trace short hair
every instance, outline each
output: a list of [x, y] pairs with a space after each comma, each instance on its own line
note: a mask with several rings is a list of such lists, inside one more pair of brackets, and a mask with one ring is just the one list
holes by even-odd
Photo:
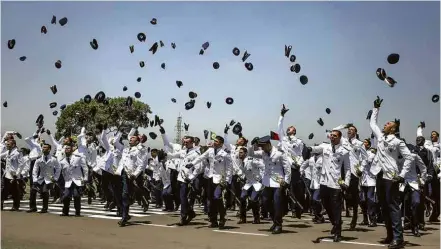
[[432, 131], [431, 134], [434, 133], [439, 137], [439, 133], [436, 131]]
[[158, 149], [151, 149], [150, 152], [151, 153], [155, 152], [158, 153]]
[[352, 124], [347, 127], [349, 128], [354, 128], [356, 133], [357, 131], [358, 133], [358, 129]]
[[243, 151], [246, 155], [248, 151], [247, 148], [243, 147], [242, 146], [239, 150]]
[[333, 132], [337, 133], [339, 137], [342, 137], [342, 132], [339, 130], [332, 130], [331, 133]]
[[245, 137], [241, 136], [240, 135], [239, 139], [243, 139], [245, 142], [246, 145], [248, 142], [248, 141]]
[[200, 138], [198, 137], [194, 137], [194, 141], [195, 143], [199, 143], [200, 142]]
[[222, 143], [224, 143], [224, 138], [220, 136], [216, 136], [216, 138], [214, 138]]
[[371, 144], [371, 143], [370, 139], [367, 138], [363, 140], [368, 143], [370, 146]]
[[194, 137], [190, 136], [185, 136], [184, 139], [189, 139], [193, 144], [194, 142]]
[[48, 143], [44, 143], [43, 146], [48, 146], [50, 150], [51, 148], [52, 150], [52, 146], [49, 144]]

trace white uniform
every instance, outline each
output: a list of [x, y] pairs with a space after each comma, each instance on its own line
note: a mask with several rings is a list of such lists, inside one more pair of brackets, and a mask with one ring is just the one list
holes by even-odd
[[247, 190], [252, 186], [256, 192], [261, 190], [263, 185], [261, 184], [262, 178], [262, 173], [265, 169], [265, 165], [259, 160], [251, 157], [247, 157], [242, 161], [241, 159], [237, 158], [237, 159], [233, 161], [233, 165], [239, 169], [238, 174], [241, 178], [245, 178], [245, 183], [242, 189]]
[[20, 174], [22, 170], [22, 164], [20, 164], [21, 159], [21, 155], [17, 148], [18, 147], [16, 147], [12, 149], [2, 153], [0, 157], [5, 159], [6, 163], [5, 172], [4, 174], [5, 178], [12, 180], [15, 176], [19, 178], [21, 176]]
[[126, 174], [130, 177], [133, 175], [135, 178], [139, 176], [145, 170], [144, 157], [144, 150], [142, 150], [137, 146], [132, 146], [134, 147], [126, 148], [123, 150], [122, 157], [119, 163], [119, 165], [117, 169], [117, 175], [121, 175], [123, 169], [124, 169]]
[[192, 163], [195, 167], [194, 174], [190, 176], [190, 180], [194, 179], [195, 175], [197, 175], [202, 172], [203, 165], [201, 163], [208, 159], [208, 178], [211, 178], [214, 184], [218, 184], [224, 181], [230, 184], [231, 183], [233, 171], [231, 155], [226, 152], [221, 148], [217, 149], [217, 154], [214, 148], [209, 148], [206, 152], [201, 155], [193, 160]]
[[268, 154], [262, 150], [254, 151], [253, 155], [262, 158], [265, 168], [263, 176], [262, 183], [265, 187], [280, 188], [279, 180], [281, 179], [285, 181], [285, 183], [289, 184], [291, 180], [291, 165], [288, 156], [274, 147], [273, 146], [271, 152]]
[[33, 182], [41, 185], [44, 181], [44, 183], [48, 184], [52, 183], [52, 179], [53, 180], [57, 181], [60, 175], [61, 171], [61, 167], [57, 159], [56, 158], [49, 155], [46, 156], [42, 155], [41, 157], [37, 159], [34, 165], [33, 172], [32, 171]]
[[[419, 190], [419, 186], [418, 182], [420, 181], [423, 186], [427, 178], [427, 168], [420, 156], [414, 153], [413, 153], [411, 154], [413, 159], [411, 162], [410, 168], [407, 172], [404, 178], [405, 179], [405, 183], [400, 185], [400, 191], [404, 191], [404, 189], [407, 182], [413, 189]], [[420, 179], [418, 179], [417, 168], [418, 166], [420, 173]]]
[[[200, 153], [197, 149], [197, 148], [194, 147], [190, 149], [183, 149], [172, 153], [168, 153], [167, 156], [170, 159], [180, 159], [178, 164], [177, 166], [178, 176], [177, 180], [184, 183], [187, 179], [191, 180], [195, 178], [196, 177], [194, 174], [194, 170], [186, 168], [186, 165], [192, 163], [199, 155], [200, 157]], [[197, 166], [196, 163], [195, 166]]]
[[278, 144], [278, 148], [287, 153], [289, 162], [292, 168], [293, 167], [298, 168], [302, 165], [303, 161], [302, 153], [303, 149], [303, 141], [292, 135], [293, 136], [285, 136], [285, 132], [284, 130], [283, 123], [284, 117], [280, 116], [278, 123], [278, 129], [280, 142]]
[[376, 186], [376, 175], [373, 175], [371, 172], [371, 168], [376, 154], [369, 150], [367, 153], [368, 157], [362, 161], [361, 168], [362, 173], [361, 182], [361, 186], [370, 187]]
[[320, 188], [320, 178], [323, 160], [323, 159], [322, 155], [318, 155], [316, 156], [311, 156], [311, 158], [305, 161], [304, 162], [301, 167], [300, 172], [302, 175], [304, 171], [305, 173], [305, 177], [306, 179], [309, 171], [309, 175], [311, 182], [311, 183], [309, 187], [311, 189], [316, 190]]
[[76, 186], [83, 186], [83, 184], [87, 179], [88, 173], [88, 169], [85, 157], [77, 152], [75, 152], [71, 155], [69, 163], [67, 156], [60, 163], [61, 168], [64, 180], [65, 180], [65, 188], [70, 188], [73, 181]]

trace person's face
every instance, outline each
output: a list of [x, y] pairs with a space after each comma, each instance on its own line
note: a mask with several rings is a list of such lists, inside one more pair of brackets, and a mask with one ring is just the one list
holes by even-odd
[[365, 148], [366, 149], [368, 149], [372, 146], [368, 143], [370, 142], [364, 141], [363, 140], [363, 144]]
[[296, 128], [293, 126], [289, 127], [287, 130], [287, 135], [289, 136], [297, 134], [296, 133]]
[[243, 160], [244, 159], [246, 158], [246, 154], [244, 150], [239, 150], [239, 158]]
[[199, 138], [195, 138], [194, 143], [196, 146], [199, 146], [200, 140]]
[[356, 135], [357, 134], [356, 129], [355, 127], [349, 127], [347, 133], [348, 137], [350, 138], [354, 138]]
[[48, 155], [50, 153], [51, 149], [49, 146], [50, 145], [43, 145], [42, 150], [42, 151], [44, 155]]
[[396, 126], [395, 122], [390, 121], [388, 122], [384, 125], [383, 132], [386, 134], [391, 134], [395, 132]]
[[416, 140], [416, 144], [419, 146], [424, 146], [425, 141], [424, 137], [417, 137]]
[[186, 148], [188, 149], [193, 148], [193, 140], [189, 138], [185, 138], [184, 141], [184, 143], [183, 143]]
[[132, 146], [136, 146], [139, 142], [138, 137], [136, 136], [132, 136], [131, 138], [130, 136], [129, 145]]
[[238, 139], [236, 144], [239, 146], [245, 146], [246, 142], [246, 140], [245, 139], [241, 137], [241, 138]]
[[6, 146], [8, 150], [9, 150], [13, 148], [14, 148], [15, 144], [12, 140], [8, 140], [6, 143]]
[[151, 156], [154, 158], [156, 158], [158, 154], [158, 152], [156, 151], [151, 151]]
[[219, 148], [223, 146], [223, 143], [217, 139], [215, 139], [214, 142], [214, 146], [215, 148]]
[[334, 131], [332, 132], [331, 132], [330, 136], [330, 140], [332, 145], [336, 145], [340, 143], [341, 136], [340, 135], [340, 134], [335, 131]]
[[271, 152], [272, 148], [272, 147], [271, 143], [266, 143], [261, 145], [263, 151], [267, 153]]
[[431, 141], [434, 142], [438, 142], [439, 137], [438, 136], [436, 132], [432, 132], [431, 135]]
[[73, 150], [72, 146], [65, 146], [65, 154], [69, 156], [70, 155], [71, 155]]

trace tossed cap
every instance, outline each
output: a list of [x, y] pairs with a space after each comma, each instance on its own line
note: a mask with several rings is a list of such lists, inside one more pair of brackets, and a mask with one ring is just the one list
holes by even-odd
[[317, 121], [317, 123], [321, 126], [325, 125], [324, 124], [323, 120], [321, 119], [323, 118], [319, 118]]
[[207, 108], [211, 108], [212, 103], [211, 102], [207, 102], [207, 104], [206, 102]]
[[145, 65], [144, 61], [140, 61], [139, 64], [142, 69]]
[[176, 44], [172, 42], [171, 45], [171, 46], [174, 50], [176, 48]]
[[379, 68], [376, 70], [376, 74], [378, 78], [382, 81], [384, 81], [385, 80], [387, 76], [386, 72], [383, 68]]
[[155, 42], [151, 47], [149, 50], [151, 52], [153, 53], [151, 54], [155, 54], [157, 52], [158, 46], [158, 42]]
[[56, 102], [52, 102], [49, 104], [50, 108], [54, 108], [58, 105], [57, 104]]
[[290, 62], [294, 63], [296, 60], [296, 56], [295, 55], [291, 55], [290, 58]]
[[98, 40], [94, 39], [90, 42], [90, 46], [95, 50], [97, 50], [99, 46], [97, 41]]
[[164, 69], [165, 69], [166, 65], [165, 63], [161, 63], [161, 68]]
[[64, 110], [66, 108], [66, 104], [64, 104], [60, 106], [60, 110]]
[[134, 96], [136, 97], [134, 98], [140, 98], [141, 97], [141, 93], [139, 92], [135, 92]]
[[229, 126], [232, 126], [236, 123], [234, 119], [232, 119], [229, 124]]
[[217, 69], [221, 66], [220, 65], [218, 62], [214, 62], [213, 64], [213, 68], [216, 69]]
[[294, 64], [296, 65], [292, 65], [290, 68], [291, 73], [292, 72], [299, 73], [301, 69], [301, 66], [298, 64]]
[[285, 55], [288, 59], [290, 57], [291, 49], [292, 51], [292, 47], [290, 44], [289, 46], [285, 45]]
[[208, 130], [204, 130], [203, 133], [204, 133], [204, 137], [207, 141], [208, 138], [209, 132]]
[[131, 107], [133, 102], [133, 101], [132, 97], [128, 96], [126, 99], [125, 104], [127, 107]]
[[50, 87], [50, 89], [54, 95], [55, 94], [57, 93], [57, 87], [58, 86], [54, 85]]
[[240, 51], [239, 48], [235, 47], [232, 51], [232, 52], [235, 56], [239, 56], [240, 55]]
[[14, 48], [16, 43], [15, 39], [10, 39], [12, 40], [8, 40], [8, 47], [9, 49], [13, 49]]
[[397, 82], [392, 78], [388, 76], [385, 80], [385, 81], [389, 86], [390, 87], [394, 87]]
[[3, 105], [5, 108], [8, 107], [8, 104], [6, 100], [4, 103], [3, 101]]
[[138, 33], [137, 38], [140, 42], [145, 42], [146, 40], [146, 35], [145, 34], [141, 32], [142, 33]]
[[203, 50], [207, 50], [209, 46], [209, 42], [208, 41], [203, 44], [202, 45]]
[[160, 47], [164, 47], [164, 44], [162, 40], [159, 41]]
[[41, 29], [41, 33], [46, 34], [47, 33], [47, 29], [46, 26], [42, 26]]
[[134, 45], [130, 45], [129, 48], [130, 52], [133, 53], [134, 51]]
[[199, 55], [203, 55], [204, 54], [204, 50], [202, 48], [199, 53]]
[[127, 91], [128, 90], [127, 86], [124, 86], [123, 89], [123, 91]]
[[242, 62], [244, 62], [248, 59], [251, 54], [250, 54], [246, 51], [245, 51], [242, 58]]
[[92, 98], [90, 95], [86, 95], [83, 99], [86, 104], [87, 102], [87, 104], [91, 102]]
[[44, 123], [44, 117], [41, 113], [37, 118], [36, 120], [36, 124], [39, 126], [42, 126]]
[[171, 98], [171, 101], [174, 103], [176, 103], [176, 99], [175, 98]]
[[66, 17], [64, 17], [60, 19], [59, 22], [60, 25], [63, 26], [67, 24], [68, 20]]
[[58, 115], [58, 111], [54, 110], [56, 111], [54, 111], [51, 113], [55, 116]]
[[154, 132], [150, 132], [149, 135], [151, 139], [155, 140], [157, 137], [157, 136]]
[[436, 94], [432, 96], [432, 101], [433, 103], [437, 103], [439, 100], [439, 95]]
[[186, 110], [190, 110], [190, 109], [194, 108], [195, 104], [195, 102], [194, 101], [190, 101], [185, 103], [185, 108]]
[[398, 63], [399, 59], [400, 59], [400, 55], [396, 53], [391, 53], [393, 54], [390, 54], [387, 58], [388, 63], [390, 64], [394, 64]]
[[150, 127], [153, 127], [154, 125], [154, 120], [151, 120], [150, 123]]
[[142, 78], [140, 77], [138, 77], [137, 80], [137, 82], [141, 82]]
[[313, 139], [314, 135], [313, 133], [310, 133], [308, 137], [310, 140]]
[[183, 85], [182, 81], [176, 81], [176, 84], [179, 88], [183, 86]]
[[232, 134], [239, 135], [242, 131], [242, 127], [240, 122], [239, 122], [235, 124], [232, 131], [234, 133]]
[[302, 85], [304, 85], [308, 83], [308, 77], [304, 75], [300, 76], [300, 81]]
[[28, 58], [26, 56], [22, 56], [18, 59], [21, 61], [24, 61]]
[[248, 62], [244, 64], [246, 68], [248, 71], [252, 71], [253, 69], [253, 64]]
[[103, 102], [106, 98], [106, 96], [104, 92], [103, 91], [99, 91], [95, 96], [94, 100], [95, 99], [98, 103], [103, 103]]
[[153, 19], [149, 22], [153, 25], [156, 25], [157, 23], [157, 19], [155, 18], [151, 18]]
[[51, 24], [56, 24], [56, 17], [54, 14], [51, 20]]
[[330, 108], [326, 108], [326, 110], [325, 110], [327, 114], [330, 114], [331, 113], [331, 109]]
[[234, 99], [230, 97], [226, 98], [226, 102], [229, 106], [230, 105], [234, 103]]
[[197, 97], [197, 93], [196, 93], [192, 91], [189, 92], [189, 96], [192, 100], [193, 99]]
[[62, 66], [62, 62], [59, 60], [58, 59], [55, 63], [55, 67], [58, 69], [60, 69]]

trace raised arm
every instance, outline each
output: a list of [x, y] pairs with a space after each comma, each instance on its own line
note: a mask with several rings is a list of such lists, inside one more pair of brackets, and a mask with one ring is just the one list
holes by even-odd
[[102, 146], [103, 146], [106, 151], [110, 151], [110, 145], [106, 135], [107, 134], [106, 130], [103, 130], [99, 138], [99, 141]]
[[378, 126], [377, 122], [379, 110], [379, 108], [374, 108], [372, 114], [370, 121], [370, 127], [374, 134], [374, 135], [377, 139], [382, 136], [382, 134], [381, 130]]

